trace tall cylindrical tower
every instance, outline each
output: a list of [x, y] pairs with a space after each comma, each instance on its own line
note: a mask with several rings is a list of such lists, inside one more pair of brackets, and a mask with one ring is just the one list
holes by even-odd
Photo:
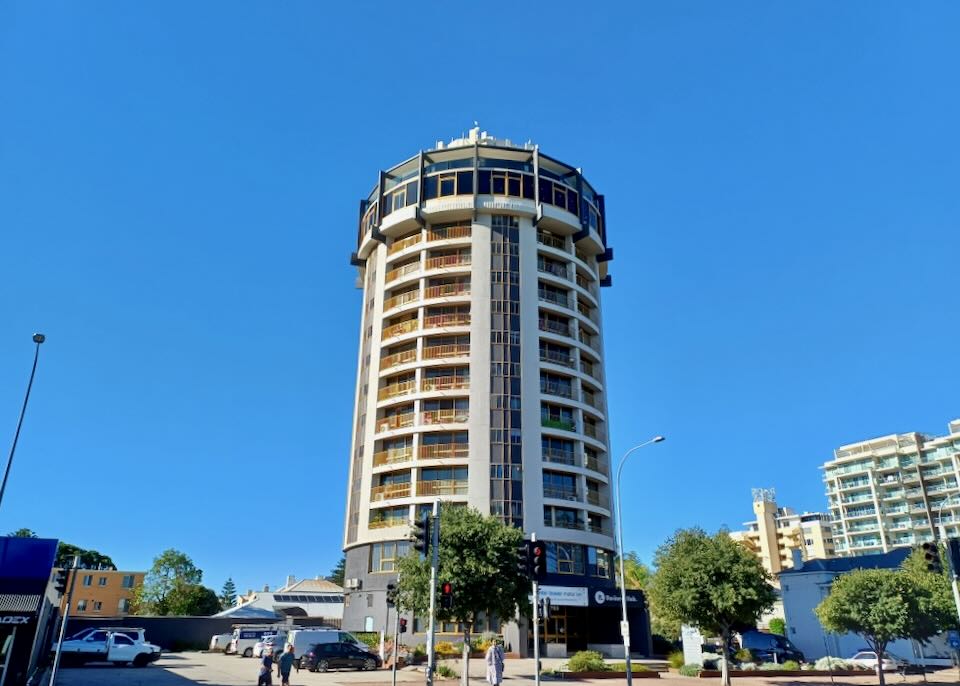
[[[355, 416], [344, 538], [348, 600], [343, 624], [346, 629], [377, 630], [385, 627], [385, 585], [393, 579], [396, 560], [406, 553], [411, 521], [436, 500], [473, 506], [548, 542], [548, 593], [569, 594], [572, 605], [554, 604], [559, 619], [546, 627], [569, 644], [590, 642], [590, 614], [618, 608], [613, 586], [613, 536], [600, 300], [600, 287], [610, 284], [603, 196], [595, 192], [578, 169], [543, 155], [536, 146], [497, 140], [474, 128], [467, 137], [422, 153], [380, 174], [375, 190], [360, 204], [358, 247], [352, 261], [359, 269], [363, 300]], [[615, 620], [610, 644], [619, 641]]]

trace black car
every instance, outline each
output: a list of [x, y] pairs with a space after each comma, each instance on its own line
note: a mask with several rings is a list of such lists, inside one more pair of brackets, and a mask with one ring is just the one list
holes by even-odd
[[372, 670], [379, 669], [382, 665], [382, 661], [378, 655], [366, 651], [351, 643], [330, 642], [314, 644], [300, 657], [300, 668], [315, 672], [325, 672], [333, 669], [352, 668], [362, 670]]
[[741, 636], [741, 647], [750, 650], [756, 660], [763, 662], [774, 662], [781, 663], [787, 660], [792, 660], [803, 663], [806, 659], [801, 651], [785, 637], [781, 635], [757, 631], [744, 631]]

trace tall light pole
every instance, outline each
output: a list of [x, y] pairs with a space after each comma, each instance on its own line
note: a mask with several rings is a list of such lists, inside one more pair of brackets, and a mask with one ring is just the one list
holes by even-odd
[[623, 640], [626, 669], [626, 677], [628, 686], [632, 686], [632, 670], [630, 656], [630, 642], [629, 625], [627, 615], [627, 608], [623, 552], [623, 524], [621, 510], [621, 503], [620, 480], [623, 466], [628, 457], [637, 450], [654, 443], [662, 442], [665, 438], [659, 435], [647, 441], [631, 448], [623, 456], [618, 464], [615, 487], [617, 539], [619, 566], [621, 605], [622, 609], [621, 632]]
[[35, 344], [35, 354], [23, 404], [21, 410], [13, 442], [5, 469], [2, 484], [0, 484], [0, 506], [2, 506], [2, 501], [21, 429], [33, 382], [37, 365], [40, 345], [45, 341], [45, 335], [36, 332], [33, 336], [33, 340]]

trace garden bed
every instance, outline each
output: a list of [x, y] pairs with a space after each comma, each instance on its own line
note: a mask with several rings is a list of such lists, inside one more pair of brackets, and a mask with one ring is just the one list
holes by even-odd
[[[589, 672], [555, 672], [552, 676], [557, 679], [566, 680], [603, 679], [626, 679], [626, 671], [591, 671]], [[659, 672], [653, 671], [633, 671], [633, 679], [654, 678], [660, 678]]]
[[[876, 673], [872, 670], [835, 670], [831, 672], [826, 670], [740, 670], [732, 669], [729, 673], [731, 677], [820, 677], [839, 676], [869, 676]], [[700, 670], [698, 678], [720, 678], [721, 670]]]

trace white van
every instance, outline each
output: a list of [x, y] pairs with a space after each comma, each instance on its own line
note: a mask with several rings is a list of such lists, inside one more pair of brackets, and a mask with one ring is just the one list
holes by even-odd
[[234, 628], [233, 637], [226, 652], [247, 657], [252, 657], [255, 644], [259, 641], [266, 635], [275, 633], [277, 629], [270, 626], [249, 626]]
[[284, 647], [286, 651], [286, 646], [293, 645], [295, 658], [299, 665], [299, 658], [313, 645], [323, 643], [347, 643], [355, 645], [363, 650], [368, 651], [368, 647], [353, 635], [348, 632], [335, 629], [297, 629], [289, 631]]
[[254, 658], [262, 658], [265, 652], [269, 649], [274, 656], [279, 655], [284, 646], [287, 636], [287, 630], [277, 630], [276, 633], [266, 635], [254, 645], [253, 654]]
[[226, 653], [229, 647], [233, 637], [233, 633], [225, 633], [221, 634], [214, 634], [211, 638], [209, 649], [210, 652], [222, 652]]

